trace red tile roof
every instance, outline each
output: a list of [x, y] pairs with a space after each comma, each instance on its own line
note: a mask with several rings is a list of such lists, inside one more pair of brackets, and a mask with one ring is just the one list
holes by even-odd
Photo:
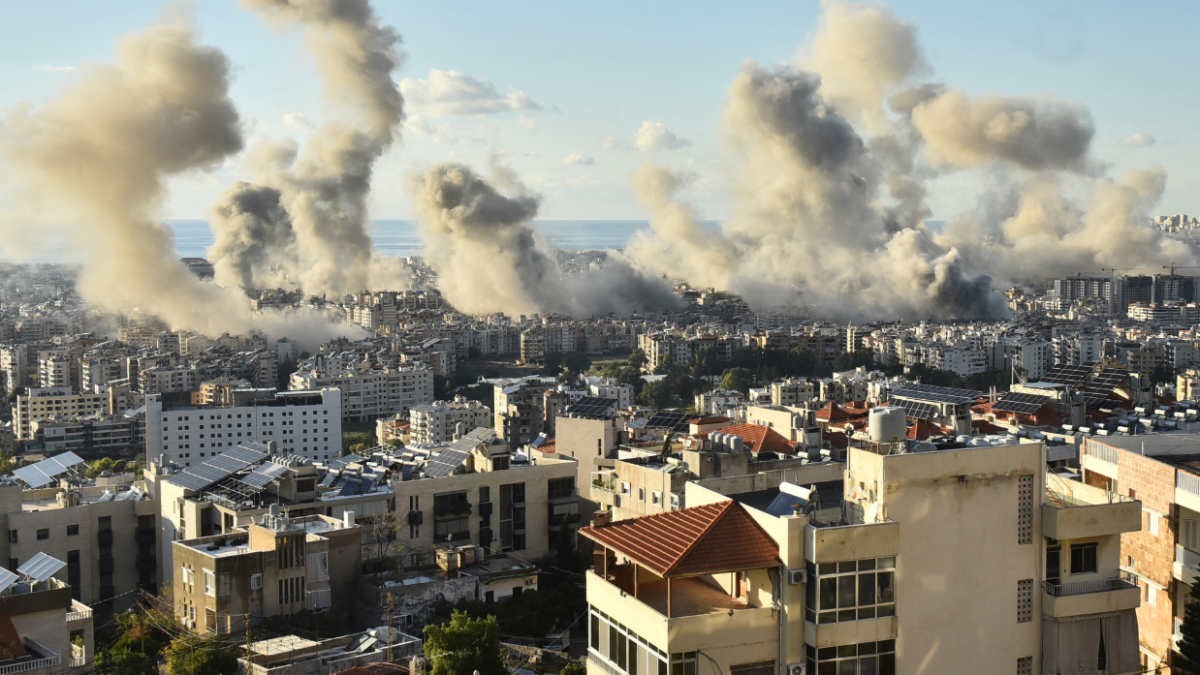
[[730, 422], [732, 421], [729, 417], [723, 416], [704, 416], [702, 417], [696, 417], [687, 420], [687, 424], [691, 424], [705, 426], [715, 424]]
[[779, 454], [791, 455], [795, 454], [794, 445], [786, 438], [769, 427], [752, 424], [736, 424], [721, 428], [719, 432], [725, 434], [732, 434], [742, 438], [749, 450], [756, 455], [761, 452], [773, 452]]
[[850, 420], [851, 415], [831, 401], [816, 411], [814, 415], [817, 420], [833, 423], [834, 422]]
[[778, 565], [778, 546], [740, 505], [733, 501], [725, 501], [706, 505], [615, 522], [605, 525], [584, 527], [579, 532], [599, 544], [622, 554], [661, 577], [673, 577], [766, 568]]

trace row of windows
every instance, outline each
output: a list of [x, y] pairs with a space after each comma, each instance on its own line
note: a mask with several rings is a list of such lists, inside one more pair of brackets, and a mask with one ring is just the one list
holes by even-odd
[[[37, 540], [46, 540], [50, 538], [50, 528], [41, 528], [36, 530], [35, 536]], [[9, 544], [19, 544], [19, 531], [15, 529], [10, 529], [8, 535]], [[66, 527], [66, 536], [77, 536], [79, 533], [79, 524], [68, 524]]]
[[807, 672], [816, 675], [894, 675], [896, 671], [895, 664], [895, 640], [886, 640], [818, 649], [806, 644]]
[[870, 619], [895, 615], [894, 579], [895, 571], [895, 557], [808, 565], [809, 582], [806, 586], [807, 601], [806, 620], [817, 623], [832, 623]]

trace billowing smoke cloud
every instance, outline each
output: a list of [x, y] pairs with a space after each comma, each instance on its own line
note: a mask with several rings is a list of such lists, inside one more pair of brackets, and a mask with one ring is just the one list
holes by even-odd
[[[367, 204], [374, 164], [392, 143], [403, 118], [403, 101], [392, 74], [402, 60], [397, 32], [381, 23], [366, 0], [242, 0], [244, 4], [284, 27], [301, 26], [321, 75], [326, 98], [352, 113], [349, 123], [328, 123], [316, 131], [298, 156], [278, 151], [270, 153], [278, 160], [273, 167], [265, 167], [263, 181], [278, 190], [286, 219], [276, 219], [266, 226], [225, 239], [237, 245], [213, 251], [217, 264], [235, 268], [247, 260], [270, 260], [277, 269], [289, 270], [302, 288], [310, 294], [343, 294], [362, 290], [383, 279], [395, 282], [394, 270], [372, 255]], [[234, 188], [224, 201], [253, 201], [263, 187], [247, 183]], [[291, 237], [281, 232], [284, 222], [290, 222]], [[221, 263], [223, 256], [230, 256], [230, 263]], [[258, 225], [267, 222], [256, 215]]]
[[539, 199], [529, 193], [512, 172], [502, 167], [493, 167], [495, 186], [463, 165], [445, 163], [411, 179], [410, 190], [416, 203], [426, 262], [438, 274], [440, 290], [457, 310], [475, 314], [500, 312], [508, 314], [556, 313], [582, 317], [606, 314], [659, 310], [676, 306], [677, 301], [664, 281], [643, 275], [612, 251], [603, 265], [575, 274], [564, 274], [557, 263], [556, 254], [538, 239], [530, 223], [539, 208]]
[[42, 107], [17, 110], [6, 117], [0, 135], [0, 152], [22, 191], [20, 203], [30, 207], [30, 213], [49, 213], [85, 264], [77, 282], [82, 296], [93, 305], [119, 313], [139, 311], [155, 316], [177, 329], [192, 329], [209, 335], [260, 328], [275, 334], [289, 332], [300, 339], [337, 332], [327, 321], [311, 323], [298, 317], [253, 314], [242, 294], [197, 279], [175, 256], [171, 232], [157, 221], [154, 214], [162, 200], [167, 177], [214, 166], [243, 147], [238, 115], [227, 94], [229, 64], [221, 51], [196, 44], [190, 26], [163, 23], [121, 40], [114, 64], [87, 69], [80, 79]]
[[[1163, 176], [1159, 171], [1136, 172], [1116, 180], [1092, 178], [1102, 166], [1089, 155], [1094, 126], [1085, 107], [1059, 101], [995, 96], [974, 99], [941, 84], [913, 80], [927, 69], [913, 27], [880, 8], [830, 1], [804, 65], [768, 69], [750, 63], [730, 86], [725, 119], [736, 186], [734, 215], [717, 231], [701, 226], [695, 211], [675, 197], [682, 179], [666, 170], [643, 167], [634, 176], [634, 190], [651, 213], [652, 233], [634, 239], [628, 251], [642, 268], [741, 293], [756, 307], [803, 307], [831, 317], [990, 317], [1004, 311], [991, 282], [1015, 283], [1108, 267], [1156, 266], [1167, 260], [1195, 260], [1191, 246], [1165, 238], [1148, 224], [1148, 215], [1162, 192]], [[985, 166], [1001, 189], [985, 188], [978, 211], [950, 221], [943, 232], [928, 231], [927, 181], [939, 174]], [[1091, 203], [1083, 209], [1070, 204], [1059, 184], [1065, 180], [1091, 188]]]
[[275, 188], [237, 182], [213, 206], [210, 223], [216, 237], [208, 255], [213, 262], [217, 282], [230, 287], [247, 289], [260, 288], [282, 288], [294, 285], [296, 241], [290, 217], [281, 204], [281, 193]]
[[950, 90], [915, 107], [912, 112], [913, 122], [927, 144], [930, 157], [937, 163], [954, 167], [972, 167], [1003, 161], [1031, 170], [1054, 169], [1081, 170], [1086, 168], [1088, 152], [1094, 129], [1090, 114], [1082, 106], [1058, 101], [992, 96], [972, 100], [960, 91]]

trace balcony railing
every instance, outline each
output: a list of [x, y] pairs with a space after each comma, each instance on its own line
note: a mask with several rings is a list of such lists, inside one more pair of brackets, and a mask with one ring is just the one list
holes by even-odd
[[1130, 588], [1136, 588], [1136, 582], [1132, 574], [1125, 573], [1119, 575], [1102, 579], [1074, 582], [1048, 581], [1042, 582], [1046, 593], [1052, 596], [1060, 597], [1119, 590]]
[[1085, 454], [1112, 464], [1118, 464], [1118, 454], [1116, 449], [1105, 445], [1090, 443], [1087, 446]]
[[33, 672], [58, 666], [61, 662], [60, 656], [48, 648], [33, 640], [26, 638], [25, 645], [36, 653], [47, 655], [39, 658], [30, 658], [0, 665], [0, 675], [6, 675]]
[[1194, 495], [1200, 496], [1200, 477], [1179, 471], [1176, 477], [1176, 488]]
[[71, 665], [74, 667], [81, 667], [87, 665], [86, 649], [83, 645], [73, 644], [71, 646]]
[[92, 609], [87, 605], [72, 599], [71, 605], [66, 614], [66, 622], [71, 622], [91, 619], [92, 615]]

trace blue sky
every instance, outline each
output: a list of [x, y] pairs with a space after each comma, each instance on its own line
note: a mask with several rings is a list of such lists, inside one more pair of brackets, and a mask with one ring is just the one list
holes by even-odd
[[[693, 171], [701, 178], [690, 196], [706, 217], [723, 218], [729, 211], [720, 129], [721, 105], [729, 83], [744, 61], [791, 62], [815, 30], [820, 12], [819, 2], [538, 2], [500, 3], [377, 1], [378, 12], [403, 35], [408, 59], [396, 78], [427, 79], [432, 70], [454, 70], [479, 85], [496, 87], [492, 113], [448, 116], [410, 106], [415, 118], [379, 167], [373, 199], [375, 218], [406, 218], [412, 216], [403, 186], [406, 173], [443, 161], [462, 161], [484, 169], [492, 153], [501, 154], [544, 199], [544, 218], [645, 218], [627, 183], [639, 162], [650, 160]], [[1158, 164], [1168, 169], [1168, 188], [1159, 212], [1197, 212], [1191, 196], [1200, 191], [1200, 174], [1192, 160], [1200, 146], [1192, 130], [1200, 95], [1192, 80], [1200, 61], [1191, 33], [1200, 15], [1200, 4], [1188, 2], [970, 2], [899, 0], [889, 5], [898, 16], [915, 24], [934, 78], [976, 94], [1049, 95], [1086, 104], [1098, 127], [1092, 150], [1115, 171]], [[80, 66], [109, 60], [115, 40], [172, 10], [165, 3], [136, 0], [108, 3], [59, 0], [51, 3], [6, 2], [0, 14], [0, 109], [44, 100], [75, 77]], [[203, 41], [227, 52], [234, 66], [233, 96], [245, 121], [248, 140], [305, 135], [295, 115], [315, 123], [333, 112], [322, 106], [316, 73], [297, 35], [279, 34], [231, 0], [207, 0], [190, 8]], [[164, 217], [203, 217], [215, 196], [234, 178], [247, 177], [234, 160], [213, 172], [174, 179]], [[946, 218], [975, 202], [963, 180], [938, 182], [931, 200], [937, 218]], [[660, 122], [687, 145], [643, 152], [632, 147], [636, 130], [645, 121]], [[1135, 132], [1153, 137], [1154, 144], [1135, 148], [1124, 141]]]

